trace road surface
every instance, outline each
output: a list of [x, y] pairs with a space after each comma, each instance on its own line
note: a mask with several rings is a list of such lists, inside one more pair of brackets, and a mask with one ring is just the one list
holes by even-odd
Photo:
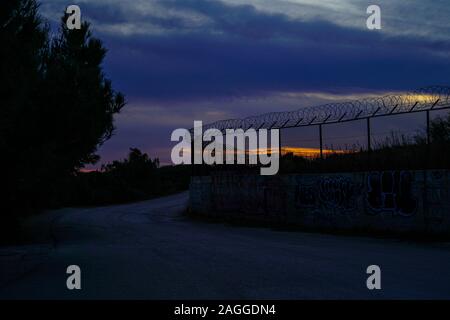
[[[177, 195], [138, 203], [106, 207], [56, 210], [33, 218], [27, 225], [34, 239], [33, 244], [11, 247], [0, 247], [0, 299], [7, 299], [201, 299], [362, 299], [395, 298], [450, 298], [450, 243], [422, 244], [397, 240], [339, 236], [308, 233], [275, 231], [270, 229], [241, 227], [193, 221], [182, 215], [188, 201], [188, 193]], [[366, 286], [366, 268], [373, 264], [381, 266], [381, 290], [368, 290]], [[66, 267], [77, 264], [81, 269], [81, 290], [68, 290], [66, 286]]]

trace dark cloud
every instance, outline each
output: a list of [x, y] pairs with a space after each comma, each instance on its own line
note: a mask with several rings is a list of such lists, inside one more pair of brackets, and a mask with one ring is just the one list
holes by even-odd
[[[130, 95], [143, 96], [159, 101], [213, 98], [217, 97], [259, 95], [267, 92], [292, 90], [296, 91], [327, 90], [338, 87], [344, 89], [357, 87], [392, 90], [410, 89], [423, 85], [446, 82], [450, 71], [449, 54], [450, 43], [419, 38], [384, 35], [382, 31], [358, 30], [335, 25], [326, 21], [307, 21], [293, 20], [284, 15], [262, 13], [250, 6], [229, 6], [217, 1], [164, 1], [160, 4], [168, 9], [191, 10], [206, 16], [212, 21], [205, 29], [184, 33], [171, 33], [123, 36], [106, 33], [101, 35], [110, 50], [106, 66], [108, 71], [117, 85]], [[149, 17], [149, 21], [164, 28], [168, 25], [174, 27], [178, 24]], [[109, 15], [122, 22], [123, 16]]]
[[[263, 95], [268, 92], [281, 91], [325, 91], [337, 88], [344, 91], [359, 87], [375, 90], [402, 90], [435, 83], [446, 83], [450, 69], [450, 42], [410, 36], [393, 36], [385, 32], [339, 26], [328, 21], [320, 20], [303, 21], [290, 18], [286, 15], [262, 12], [249, 5], [228, 5], [219, 1], [201, 1], [193, 0], [173, 1], [168, 0], [152, 2], [159, 9], [138, 11], [140, 5], [112, 2], [81, 3], [85, 17], [93, 20], [95, 33], [104, 40], [109, 50], [105, 67], [117, 86], [131, 96], [143, 97], [160, 102], [184, 101], [188, 99], [207, 99]], [[132, 24], [138, 32], [134, 34], [122, 34], [113, 28], [123, 23]], [[190, 25], [190, 17], [194, 15], [204, 17], [207, 22]], [[145, 28], [157, 28], [159, 33]]]
[[[183, 0], [179, 1], [157, 1], [158, 11], [128, 10], [128, 3], [81, 3], [86, 20], [92, 19], [95, 35], [101, 38], [109, 50], [105, 64], [106, 73], [113, 81], [114, 87], [124, 92], [129, 98], [131, 107], [137, 101], [143, 101], [142, 108], [149, 105], [149, 116], [155, 119], [150, 126], [132, 121], [119, 120], [119, 135], [106, 145], [107, 153], [116, 155], [115, 150], [121, 149], [124, 154], [128, 147], [137, 143], [144, 148], [155, 150], [169, 149], [169, 135], [172, 125], [165, 121], [170, 113], [184, 106], [188, 110], [177, 113], [187, 118], [209, 110], [204, 100], [227, 109], [226, 99], [236, 99], [272, 96], [278, 92], [326, 92], [353, 93], [357, 90], [368, 91], [387, 91], [406, 90], [433, 84], [448, 84], [450, 69], [450, 44], [449, 37], [429, 38], [412, 34], [403, 36], [382, 30], [376, 31], [347, 27], [323, 20], [300, 20], [291, 18], [286, 15], [262, 12], [249, 5], [229, 5], [219, 1], [205, 1]], [[253, 102], [251, 111], [243, 107], [231, 107], [233, 117], [246, 116], [257, 113]], [[273, 111], [282, 111], [287, 106], [276, 104], [281, 100], [273, 99]], [[134, 26], [132, 32], [119, 32], [122, 23]], [[365, 14], [363, 10], [360, 23], [365, 26]], [[162, 109], [157, 113], [151, 107], [156, 105]], [[153, 124], [164, 117], [159, 127]], [[433, 23], [428, 21], [413, 21], [417, 23]], [[450, 31], [443, 26], [442, 33]]]
[[285, 43], [281, 41], [250, 41], [241, 38], [225, 37], [218, 38], [211, 35], [190, 34], [190, 35], [139, 37], [115, 39], [105, 38], [110, 51], [107, 66], [108, 72], [119, 86], [131, 95], [146, 96], [156, 100], [197, 99], [235, 95], [240, 96], [263, 94], [268, 91], [298, 91], [325, 90], [337, 87], [361, 87], [375, 89], [408, 89], [427, 84], [447, 82], [450, 66], [448, 58], [424, 50], [399, 47], [394, 47], [380, 40], [364, 45], [356, 44], [347, 46], [331, 45], [321, 42], [301, 44]]

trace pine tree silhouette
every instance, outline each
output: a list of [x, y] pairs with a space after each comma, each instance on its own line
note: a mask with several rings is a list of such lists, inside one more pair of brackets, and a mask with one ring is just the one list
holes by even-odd
[[83, 23], [81, 30], [68, 30], [65, 23], [67, 15], [63, 16], [59, 33], [51, 39], [48, 25], [40, 16], [38, 12], [39, 6], [35, 0], [2, 0], [2, 7], [0, 13], [0, 165], [4, 172], [3, 183], [7, 186], [1, 212], [10, 217], [24, 211], [24, 205], [31, 208], [40, 207], [49, 203], [54, 191], [58, 189], [58, 182], [74, 173], [86, 164], [98, 161], [99, 157], [95, 154], [98, 147], [112, 136], [114, 131], [113, 116], [121, 110], [125, 104], [124, 96], [112, 89], [111, 81], [105, 77], [101, 66], [107, 50], [103, 46], [101, 41], [93, 37], [88, 23]]

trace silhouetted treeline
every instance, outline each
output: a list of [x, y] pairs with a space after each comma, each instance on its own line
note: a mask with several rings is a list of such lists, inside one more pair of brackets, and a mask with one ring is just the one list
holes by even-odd
[[5, 187], [1, 203], [2, 226], [9, 230], [17, 215], [33, 211], [46, 206], [52, 199], [54, 193], [59, 192], [61, 182], [72, 176], [85, 165], [98, 162], [97, 147], [110, 138], [114, 131], [113, 116], [126, 104], [123, 95], [114, 91], [109, 80], [104, 76], [101, 65], [106, 53], [101, 41], [92, 37], [88, 23], [83, 23], [80, 30], [68, 30], [65, 23], [67, 17], [63, 16], [58, 34], [51, 37], [48, 24], [38, 14], [38, 5], [35, 0], [2, 0], [0, 14], [0, 166], [3, 171], [2, 182]]
[[52, 205], [56, 207], [63, 206], [83, 206], [102, 205], [144, 200], [154, 197], [167, 195], [182, 191], [187, 190], [189, 185], [191, 170], [190, 166], [168, 166], [160, 167], [158, 159], [150, 159], [148, 155], [135, 148], [131, 148], [128, 157], [121, 161], [115, 161], [103, 166], [100, 171], [86, 172], [80, 172], [67, 180], [65, 190], [53, 198], [56, 201]]

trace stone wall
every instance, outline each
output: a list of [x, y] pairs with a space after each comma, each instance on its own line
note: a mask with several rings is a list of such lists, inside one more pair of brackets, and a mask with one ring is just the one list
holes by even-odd
[[408, 232], [426, 232], [435, 234], [450, 233], [450, 213], [449, 170], [436, 170], [434, 171], [393, 171], [327, 174], [306, 174], [270, 176], [231, 174], [215, 174], [211, 176], [192, 178], [190, 188], [190, 208], [195, 213], [209, 216], [230, 217], [280, 222], [312, 228], [353, 229], [364, 229], [381, 231]]

